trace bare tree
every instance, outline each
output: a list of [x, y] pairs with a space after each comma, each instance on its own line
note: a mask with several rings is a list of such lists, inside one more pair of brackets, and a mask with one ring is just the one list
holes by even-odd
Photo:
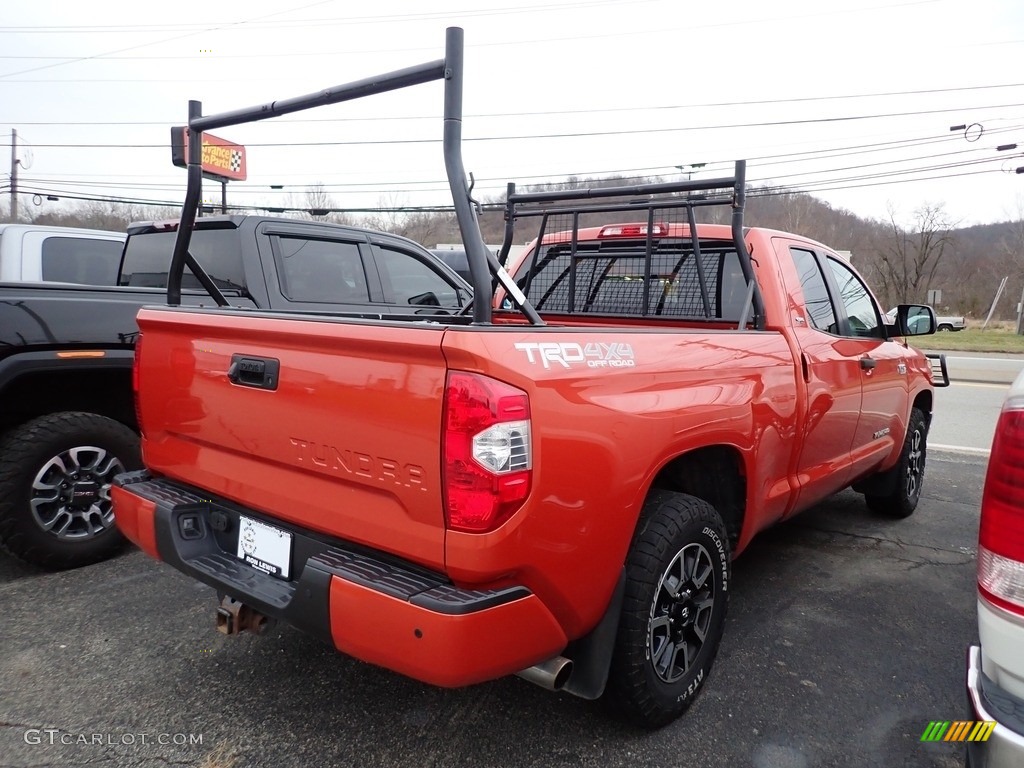
[[307, 187], [301, 194], [289, 192], [285, 197], [283, 207], [291, 212], [283, 215], [334, 223], [352, 225], [355, 221], [353, 216], [337, 210], [338, 206], [334, 199], [322, 182], [317, 182]]
[[91, 228], [101, 230], [124, 231], [130, 223], [140, 221], [174, 220], [180, 217], [181, 209], [167, 206], [152, 206], [106, 201], [92, 201], [76, 203], [66, 203], [62, 201], [54, 205], [48, 206], [46, 210], [34, 214], [31, 220], [33, 224]]
[[301, 206], [293, 206], [305, 208], [303, 215], [314, 220], [343, 224], [353, 224], [354, 220], [352, 216], [336, 210], [338, 206], [332, 196], [326, 189], [322, 182], [316, 182], [305, 190], [302, 200]]
[[403, 198], [394, 191], [378, 197], [377, 206], [375, 212], [363, 216], [362, 225], [368, 228], [391, 233], [400, 234], [404, 226], [407, 215], [401, 210], [406, 204]]
[[307, 188], [304, 195], [304, 202], [308, 214], [311, 218], [319, 220], [325, 220], [335, 206], [332, 197], [326, 190], [322, 182], [319, 182]]
[[362, 225], [372, 229], [388, 232], [409, 238], [427, 247], [432, 247], [441, 241], [460, 237], [454, 213], [444, 212], [420, 211], [410, 208], [400, 194], [393, 192], [379, 198], [377, 210], [363, 218]]
[[953, 244], [953, 229], [955, 225], [945, 212], [943, 204], [925, 203], [914, 212], [910, 228], [905, 228], [897, 222], [897, 212], [891, 204], [888, 208], [889, 219], [886, 225], [886, 235], [878, 244], [877, 252], [876, 273], [881, 292], [890, 302], [925, 301], [934, 281], [937, 270]]

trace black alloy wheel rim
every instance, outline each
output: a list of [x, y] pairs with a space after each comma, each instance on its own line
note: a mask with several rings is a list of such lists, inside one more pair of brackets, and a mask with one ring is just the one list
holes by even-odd
[[656, 590], [649, 619], [648, 640], [649, 659], [656, 674], [663, 683], [672, 684], [684, 677], [693, 665], [709, 634], [715, 600], [714, 563], [707, 549], [699, 543], [690, 543], [679, 550], [662, 575]]

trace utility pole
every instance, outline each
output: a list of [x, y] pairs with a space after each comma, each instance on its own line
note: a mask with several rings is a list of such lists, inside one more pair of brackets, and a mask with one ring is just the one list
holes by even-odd
[[1017, 324], [1016, 331], [1017, 335], [1024, 335], [1024, 291], [1022, 291], [1021, 300], [1017, 308]]
[[17, 137], [16, 130], [12, 129], [11, 158], [11, 197], [10, 216], [12, 222], [17, 222], [18, 218], [17, 203], [18, 203], [17, 190], [17, 172], [19, 162], [17, 158]]
[[997, 304], [1008, 281], [1008, 277], [1004, 277], [1001, 282], [986, 318], [982, 326], [981, 330], [985, 330], [995, 310]]

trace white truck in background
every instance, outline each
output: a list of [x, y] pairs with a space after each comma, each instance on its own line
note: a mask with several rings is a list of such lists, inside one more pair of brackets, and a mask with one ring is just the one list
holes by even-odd
[[[966, 329], [966, 321], [964, 316], [948, 316], [936, 315], [936, 330], [942, 332], [960, 331]], [[891, 323], [895, 322], [896, 315], [896, 311], [895, 307], [886, 314], [887, 322]]]
[[938, 331], [957, 331], [964, 330], [966, 326], [965, 317], [961, 316], [942, 316], [940, 315], [936, 317], [936, 327]]
[[0, 224], [0, 282], [56, 282], [95, 285], [113, 285], [117, 283], [118, 267], [127, 233], [120, 232], [29, 224]]

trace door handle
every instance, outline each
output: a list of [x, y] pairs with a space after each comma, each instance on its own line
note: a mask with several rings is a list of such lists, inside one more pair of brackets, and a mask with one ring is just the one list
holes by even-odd
[[870, 357], [865, 356], [860, 359], [860, 367], [864, 370], [871, 370], [875, 368], [877, 364], [877, 361]]
[[237, 385], [272, 390], [277, 390], [280, 363], [278, 359], [234, 354], [227, 372], [227, 377], [232, 383]]

